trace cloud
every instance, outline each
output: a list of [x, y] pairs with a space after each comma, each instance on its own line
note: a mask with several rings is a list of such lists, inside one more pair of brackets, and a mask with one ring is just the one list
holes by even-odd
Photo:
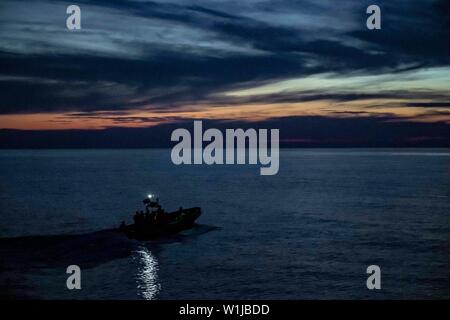
[[[238, 82], [256, 81], [262, 79], [293, 75], [301, 67], [297, 61], [288, 57], [278, 56], [249, 56], [241, 55], [224, 58], [216, 57], [203, 57], [187, 53], [154, 52], [151, 56], [138, 60], [111, 58], [101, 58], [89, 56], [67, 56], [59, 55], [55, 57], [43, 56], [3, 55], [0, 59], [0, 68], [8, 80], [0, 81], [0, 98], [2, 102], [0, 112], [4, 114], [9, 113], [56, 111], [78, 111], [136, 108], [135, 100], [140, 100], [139, 106], [150, 104], [178, 104], [205, 98], [209, 93], [221, 90]], [[40, 81], [41, 76], [52, 81]], [[17, 81], [11, 81], [12, 77], [17, 77]]]
[[411, 107], [430, 108], [450, 108], [450, 101], [447, 101], [443, 102], [410, 102], [406, 104], [407, 106]]
[[[99, 1], [83, 0], [78, 2], [82, 9], [82, 31], [70, 32], [65, 29], [65, 1], [2, 1], [0, 11], [0, 114], [56, 112], [83, 112], [181, 109], [188, 105], [204, 104], [217, 105], [228, 103], [282, 103], [327, 100], [342, 102], [370, 99], [417, 99], [405, 105], [416, 107], [441, 107], [448, 101], [447, 97], [420, 105], [416, 104], [444, 93], [434, 74], [428, 74], [422, 81], [430, 84], [431, 90], [426, 91], [414, 86], [414, 82], [402, 81], [402, 87], [396, 87], [396, 78], [402, 78], [406, 71], [449, 66], [450, 59], [449, 28], [448, 1], [378, 1], [382, 9], [382, 30], [374, 32], [365, 29], [365, 10], [371, 1], [350, 0], [344, 3], [330, 0], [300, 1], [279, 0], [269, 1], [188, 1]], [[379, 90], [370, 88], [374, 83], [350, 87], [323, 89], [323, 79], [309, 90], [285, 91], [250, 97], [231, 98], [224, 96], [226, 92], [257, 87], [291, 79], [302, 79], [327, 72], [341, 81], [358, 76], [391, 75], [392, 90]]]
[[366, 29], [354, 30], [348, 34], [371, 45], [373, 49], [378, 51], [383, 54], [397, 57], [405, 62], [417, 61], [427, 66], [438, 66], [449, 65], [450, 61], [450, 42], [445, 40], [450, 38], [450, 18], [448, 1], [444, 0], [439, 0], [435, 1], [379, 1], [383, 13], [382, 28], [379, 32], [372, 32]]

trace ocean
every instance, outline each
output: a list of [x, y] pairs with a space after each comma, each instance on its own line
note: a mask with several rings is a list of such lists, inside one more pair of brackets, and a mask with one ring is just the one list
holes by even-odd
[[[25, 299], [363, 299], [450, 298], [450, 149], [281, 149], [280, 154], [280, 170], [276, 176], [260, 176], [258, 165], [173, 165], [170, 159], [170, 149], [116, 149], [112, 150], [0, 150], [0, 294], [2, 298]], [[131, 240], [110, 230], [124, 220], [131, 222], [134, 211], [143, 208], [142, 201], [149, 192], [157, 194], [163, 207], [170, 211], [181, 207], [200, 206], [203, 213], [194, 228], [175, 236], [146, 242]], [[66, 269], [70, 264], [81, 267], [81, 290], [68, 290]], [[381, 269], [381, 290], [367, 290], [368, 265], [378, 265]]]

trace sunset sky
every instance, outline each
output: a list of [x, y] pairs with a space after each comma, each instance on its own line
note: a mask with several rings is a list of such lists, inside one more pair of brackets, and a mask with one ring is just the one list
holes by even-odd
[[[368, 122], [373, 123], [371, 136], [387, 127], [404, 140], [424, 139], [439, 141], [446, 145], [450, 142], [450, 2], [445, 0], [343, 1], [329, 0], [244, 0], [84, 1], [16, 1], [2, 0], [0, 7], [0, 129], [16, 129], [37, 131], [79, 129], [99, 131], [113, 128], [142, 128], [181, 124], [194, 119], [207, 119], [217, 123], [252, 124], [299, 128], [314, 118], [314, 132], [294, 129], [284, 132], [284, 140], [324, 139], [323, 135], [315, 132], [331, 132], [330, 123], [349, 129], [348, 138], [364, 128]], [[366, 29], [366, 8], [372, 4], [380, 5], [382, 12], [382, 30]], [[81, 7], [81, 30], [71, 31], [66, 28], [66, 7], [75, 3]]]

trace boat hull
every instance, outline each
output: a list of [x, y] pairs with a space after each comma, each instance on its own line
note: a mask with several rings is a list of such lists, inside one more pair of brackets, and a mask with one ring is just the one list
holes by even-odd
[[196, 219], [201, 215], [201, 209], [198, 207], [194, 207], [170, 213], [164, 215], [164, 222], [150, 225], [138, 225], [134, 224], [127, 226], [121, 230], [128, 238], [142, 241], [149, 240], [168, 235], [172, 235], [191, 228], [194, 224]]

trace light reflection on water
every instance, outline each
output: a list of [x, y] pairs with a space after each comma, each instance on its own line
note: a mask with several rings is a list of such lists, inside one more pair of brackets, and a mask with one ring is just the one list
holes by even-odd
[[137, 286], [139, 293], [143, 298], [147, 300], [151, 300], [155, 299], [161, 287], [159, 282], [157, 273], [158, 269], [158, 262], [156, 258], [148, 249], [143, 247], [136, 252], [139, 265], [137, 276]]

